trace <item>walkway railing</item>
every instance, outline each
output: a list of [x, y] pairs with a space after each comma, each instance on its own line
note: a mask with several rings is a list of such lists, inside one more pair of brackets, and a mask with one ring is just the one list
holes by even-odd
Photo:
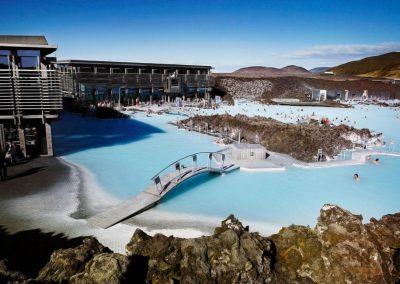
[[[223, 170], [226, 157], [225, 153], [221, 151], [211, 152], [199, 152], [185, 156], [173, 162], [155, 174], [151, 179], [154, 182], [157, 189], [160, 194], [172, 183], [178, 181], [189, 174], [201, 170], [209, 170], [216, 169]], [[183, 160], [191, 163], [190, 168], [184, 165]], [[206, 165], [201, 166], [201, 162], [199, 158], [204, 158]], [[216, 166], [213, 166], [213, 161], [215, 162]]]

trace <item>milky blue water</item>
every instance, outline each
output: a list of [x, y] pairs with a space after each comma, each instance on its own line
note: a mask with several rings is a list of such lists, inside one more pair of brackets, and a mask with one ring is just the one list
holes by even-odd
[[[243, 219], [280, 225], [299, 224], [314, 225], [320, 209], [324, 203], [333, 203], [363, 215], [365, 219], [400, 211], [400, 159], [392, 157], [380, 157], [381, 165], [369, 164], [338, 168], [312, 169], [289, 168], [285, 171], [272, 173], [237, 171], [223, 176], [206, 174], [186, 182], [174, 190], [157, 208], [176, 213], [189, 213], [223, 218], [232, 213]], [[154, 174], [168, 164], [181, 157], [195, 152], [217, 150], [221, 148], [213, 143], [213, 139], [205, 135], [179, 130], [166, 122], [176, 120], [178, 117], [169, 115], [150, 117], [138, 113], [134, 119], [124, 120], [100, 120], [64, 113], [60, 121], [54, 124], [53, 130], [55, 147], [58, 154], [73, 162], [84, 166], [94, 174], [98, 183], [108, 192], [122, 199], [128, 198], [145, 189]], [[283, 120], [295, 120], [295, 114], [317, 114], [327, 116], [332, 120], [337, 117], [343, 120], [348, 116], [352, 125], [356, 120], [356, 127], [368, 127], [376, 131], [384, 133], [386, 139], [400, 141], [400, 127], [399, 112], [393, 109], [368, 106], [351, 109], [316, 108], [299, 108], [279, 106], [270, 106], [264, 111], [263, 107], [249, 104], [238, 108], [222, 108], [217, 112], [244, 113], [250, 115], [259, 114]], [[352, 179], [355, 172], [360, 173], [361, 179], [358, 183]]]

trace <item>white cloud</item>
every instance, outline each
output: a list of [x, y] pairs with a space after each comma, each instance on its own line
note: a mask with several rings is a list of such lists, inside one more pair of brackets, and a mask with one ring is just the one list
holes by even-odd
[[307, 49], [295, 52], [289, 55], [288, 57], [294, 59], [329, 59], [327, 60], [342, 59], [359, 58], [381, 54], [400, 50], [400, 43], [396, 42], [394, 43], [384, 43], [373, 45], [364, 44], [342, 45], [328, 45], [314, 46]]

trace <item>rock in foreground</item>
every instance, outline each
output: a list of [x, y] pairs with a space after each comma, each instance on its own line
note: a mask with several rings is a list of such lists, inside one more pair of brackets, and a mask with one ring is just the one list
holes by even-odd
[[140, 255], [148, 258], [148, 264], [147, 281], [155, 283], [174, 283], [178, 281], [184, 283], [269, 283], [273, 281], [274, 277], [272, 260], [275, 253], [273, 246], [270, 240], [261, 236], [257, 233], [250, 233], [233, 215], [223, 221], [221, 227], [217, 228], [212, 236], [190, 239], [180, 239], [157, 234], [153, 238], [138, 229], [126, 249], [131, 256]]
[[[302, 226], [293, 226], [281, 229], [279, 233], [271, 237], [277, 248], [276, 273], [278, 280], [288, 283], [373, 283], [396, 283], [399, 279], [399, 267], [395, 265], [396, 260], [395, 256], [400, 246], [400, 214], [384, 216], [380, 221], [373, 220], [371, 224], [363, 225], [361, 215], [355, 215], [334, 205], [325, 205], [322, 209], [315, 229]], [[376, 231], [379, 226], [385, 233], [371, 234], [372, 229]]]
[[[362, 217], [334, 205], [323, 205], [315, 228], [294, 225], [283, 228], [276, 234], [269, 237], [264, 237], [257, 233], [250, 232], [232, 215], [222, 222], [221, 226], [216, 228], [213, 235], [190, 239], [170, 237], [159, 234], [149, 236], [138, 228], [126, 247], [127, 255], [113, 253], [93, 238], [86, 238], [82, 244], [74, 248], [55, 250], [50, 260], [41, 270], [38, 277], [33, 281], [49, 283], [400, 283], [400, 213], [384, 216], [379, 220], [373, 219], [367, 224], [362, 224]], [[0, 260], [0, 282], [29, 281], [23, 273], [8, 268], [6, 260]]]

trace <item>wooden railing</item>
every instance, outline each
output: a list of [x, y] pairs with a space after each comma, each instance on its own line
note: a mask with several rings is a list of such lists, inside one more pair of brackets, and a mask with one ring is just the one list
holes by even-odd
[[60, 83], [57, 71], [55, 70], [22, 70], [24, 69], [14, 70], [0, 70], [0, 116], [13, 114], [14, 116], [37, 115], [55, 114], [62, 109], [62, 97]]
[[[160, 74], [152, 74], [146, 73], [142, 74], [130, 73], [105, 73], [83, 72], [59, 71], [62, 89], [66, 93], [70, 93], [74, 92], [77, 82], [93, 86], [95, 85], [100, 86], [119, 86], [127, 88], [165, 88], [170, 75]], [[201, 88], [212, 87], [214, 83], [213, 79], [210, 75], [204, 74], [191, 74], [183, 75], [181, 74], [176, 76], [185, 87], [192, 88]]]

